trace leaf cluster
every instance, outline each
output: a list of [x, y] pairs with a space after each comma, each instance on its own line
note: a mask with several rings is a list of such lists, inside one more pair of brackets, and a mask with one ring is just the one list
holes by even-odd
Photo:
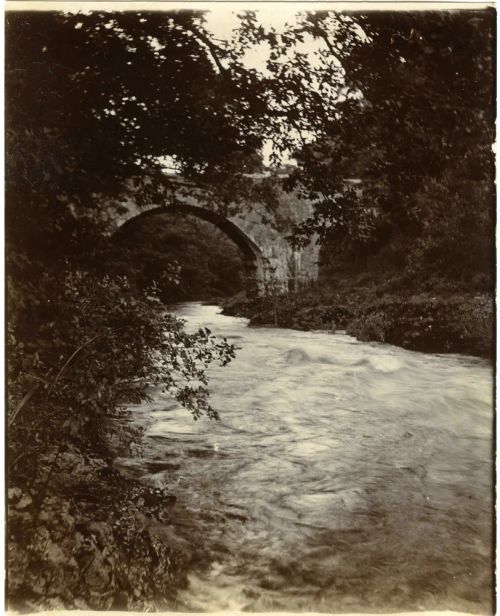
[[123, 421], [128, 415], [127, 407], [148, 399], [152, 388], [158, 388], [174, 397], [198, 419], [203, 413], [216, 419], [218, 413], [209, 405], [207, 369], [211, 363], [227, 364], [234, 355], [234, 347], [216, 338], [205, 328], [191, 334], [186, 332], [181, 321], [165, 311], [158, 299], [151, 292], [138, 295], [125, 278], [96, 277], [82, 272], [68, 272], [59, 288], [48, 276], [40, 282], [39, 289], [43, 297], [53, 298], [48, 305], [17, 306], [16, 317], [9, 322], [8, 346], [9, 410], [8, 420], [10, 428], [9, 451], [11, 477], [27, 472], [26, 481], [37, 475], [32, 463], [33, 452], [51, 450], [56, 443], [109, 457], [109, 438], [116, 433], [128, 434]]

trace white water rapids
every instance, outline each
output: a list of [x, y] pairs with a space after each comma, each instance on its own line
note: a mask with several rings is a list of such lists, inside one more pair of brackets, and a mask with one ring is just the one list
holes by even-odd
[[122, 465], [153, 487], [168, 487], [177, 498], [172, 519], [165, 524], [173, 541], [184, 547], [198, 544], [204, 556], [190, 576], [190, 586], [180, 593], [180, 607], [191, 610], [296, 610], [329, 612], [440, 609], [487, 613], [491, 611], [492, 559], [492, 458], [493, 376], [490, 364], [468, 356], [419, 354], [388, 345], [360, 343], [347, 335], [248, 327], [245, 319], [221, 316], [217, 307], [191, 303], [180, 306], [178, 312], [192, 330], [204, 326], [238, 346], [237, 358], [226, 367], [209, 369], [212, 406], [221, 413], [219, 422], [203, 419], [197, 422], [175, 402], [162, 395], [134, 410], [146, 429], [144, 456], [122, 460]]

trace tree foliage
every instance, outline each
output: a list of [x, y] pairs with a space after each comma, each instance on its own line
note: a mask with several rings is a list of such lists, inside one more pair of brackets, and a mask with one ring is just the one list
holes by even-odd
[[[315, 202], [315, 215], [296, 230], [295, 242], [307, 241], [315, 233], [340, 250], [369, 254], [403, 237], [409, 240], [407, 266], [417, 271], [440, 267], [444, 276], [455, 277], [465, 271], [467, 276], [489, 269], [493, 254], [494, 84], [493, 67], [494, 11], [382, 12], [336, 16], [331, 12], [305, 13], [286, 35], [293, 38], [275, 46], [274, 57], [283, 59], [286, 49], [306, 35], [324, 43], [317, 62], [311, 66], [297, 51], [289, 63], [272, 59], [269, 66], [275, 73], [281, 93], [285, 87], [289, 110], [282, 104], [282, 110], [293, 123], [299, 119], [303, 129], [312, 131], [313, 138], [295, 148], [299, 166], [286, 183]], [[345, 182], [347, 177], [361, 180], [359, 187]], [[305, 86], [309, 95], [301, 95]]]
[[103, 258], [105, 271], [125, 275], [140, 289], [145, 289], [155, 283], [158, 289], [158, 296], [167, 305], [180, 301], [199, 300], [214, 300], [234, 295], [244, 290], [247, 276], [243, 259], [239, 249], [226, 235], [212, 224], [194, 217], [175, 214], [156, 214], [151, 218], [137, 219], [127, 225], [113, 237]]
[[[257, 74], [243, 69], [235, 49], [208, 39], [201, 12], [180, 11], [167, 13], [8, 13], [6, 46], [7, 118], [6, 216], [9, 320], [15, 346], [12, 351], [14, 407], [22, 401], [30, 381], [41, 382], [43, 370], [53, 375], [78, 347], [86, 348], [85, 357], [97, 346], [89, 342], [98, 335], [98, 348], [104, 353], [112, 340], [121, 339], [123, 345], [136, 345], [124, 355], [134, 355], [134, 364], [104, 361], [93, 363], [97, 371], [70, 371], [89, 381], [62, 387], [74, 404], [90, 399], [103, 411], [103, 398], [98, 389], [91, 393], [96, 381], [114, 382], [121, 370], [125, 374], [113, 404], [133, 393], [123, 384], [143, 360], [154, 381], [153, 350], [156, 335], [156, 354], [169, 363], [175, 358], [175, 347], [186, 343], [174, 319], [157, 321], [157, 312], [127, 291], [121, 282], [97, 278], [92, 285], [79, 271], [94, 271], [102, 252], [102, 222], [109, 214], [108, 209], [126, 195], [132, 177], [143, 204], [158, 196], [158, 187], [164, 190], [169, 178], [162, 173], [167, 160], [176, 164], [186, 177], [197, 176], [208, 184], [237, 169], [239, 177], [255, 164], [255, 154], [263, 139], [258, 129], [260, 100]], [[203, 408], [201, 398], [177, 393], [195, 414]], [[136, 319], [147, 320], [149, 312], [151, 336], [140, 336], [141, 328], [130, 325]], [[25, 352], [29, 370], [25, 373], [16, 359], [19, 347]], [[166, 348], [161, 327], [173, 335], [175, 344]], [[116, 328], [99, 321], [99, 315], [114, 315]], [[90, 305], [95, 316], [87, 316], [83, 327], [81, 310]], [[106, 293], [105, 285], [118, 285], [113, 296]], [[190, 344], [201, 349], [202, 339]], [[116, 315], [109, 303], [114, 296]], [[61, 389], [53, 385], [52, 397]], [[117, 327], [121, 334], [110, 335]]]
[[168, 184], [168, 178], [159, 172], [172, 163], [187, 177], [195, 176], [207, 186], [215, 186], [230, 177], [233, 184], [244, 183], [242, 174], [256, 166], [255, 154], [262, 142], [262, 132], [259, 127], [263, 105], [259, 75], [243, 68], [234, 49], [225, 44], [210, 40], [203, 26], [203, 13], [190, 11], [165, 13], [112, 13], [94, 12], [89, 14], [39, 13], [9, 13], [7, 19], [6, 55], [7, 191], [7, 225], [9, 241], [34, 254], [35, 258], [54, 259], [75, 250], [84, 251], [89, 239], [82, 222], [74, 224], [73, 211], [91, 215], [103, 208], [106, 198], [120, 199], [128, 190], [126, 182], [132, 178], [141, 186], [136, 195], [145, 203], [157, 196], [158, 184]]

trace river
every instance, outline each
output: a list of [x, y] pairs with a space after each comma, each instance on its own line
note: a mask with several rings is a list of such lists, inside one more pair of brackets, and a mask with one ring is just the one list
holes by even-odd
[[204, 326], [238, 346], [237, 357], [227, 368], [210, 368], [211, 401], [221, 416], [220, 422], [194, 419], [167, 396], [158, 393], [152, 401], [133, 410], [145, 429], [144, 456], [120, 460], [122, 465], [151, 486], [171, 489], [177, 498], [173, 519], [165, 522], [178, 546], [197, 545], [201, 555], [193, 567], [189, 587], [179, 594], [180, 607], [190, 610], [297, 610], [326, 612], [443, 609], [491, 614], [492, 558], [492, 470], [493, 372], [488, 362], [467, 356], [422, 354], [379, 343], [361, 343], [348, 335], [248, 327], [245, 319], [223, 316], [217, 307], [191, 303], [177, 307], [189, 330]]

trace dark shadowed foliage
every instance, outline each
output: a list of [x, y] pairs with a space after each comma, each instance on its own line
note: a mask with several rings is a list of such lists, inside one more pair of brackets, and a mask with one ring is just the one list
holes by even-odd
[[160, 214], [154, 216], [138, 220], [115, 235], [109, 246], [105, 261], [105, 271], [125, 275], [140, 289], [146, 289], [155, 284], [160, 298], [166, 305], [181, 301], [196, 300], [217, 300], [234, 295], [244, 290], [246, 281], [245, 265], [239, 249], [224, 233], [208, 222], [188, 216]]

